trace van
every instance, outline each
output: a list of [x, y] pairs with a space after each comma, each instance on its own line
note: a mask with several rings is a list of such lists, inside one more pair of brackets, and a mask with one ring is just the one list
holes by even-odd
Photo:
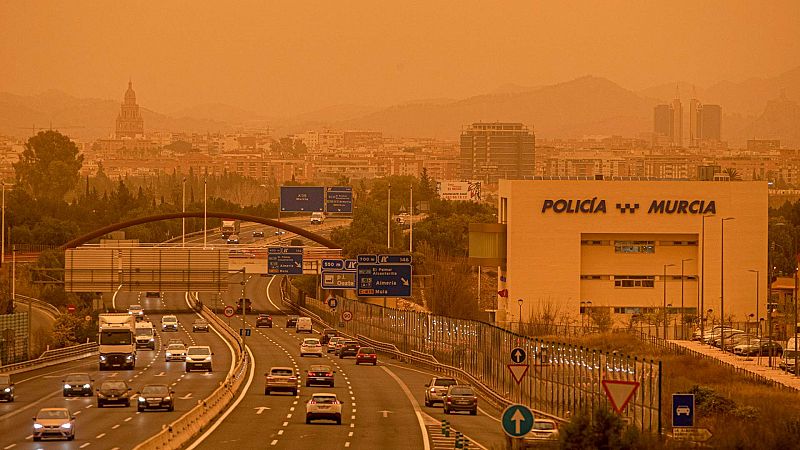
[[155, 351], [155, 336], [153, 324], [150, 322], [137, 322], [135, 325], [135, 330], [136, 348], [148, 348]]
[[296, 324], [296, 333], [305, 332], [312, 333], [312, 319], [309, 317], [298, 317]]
[[325, 214], [322, 212], [313, 212], [311, 216], [310, 223], [313, 225], [319, 225], [323, 223], [325, 219]]

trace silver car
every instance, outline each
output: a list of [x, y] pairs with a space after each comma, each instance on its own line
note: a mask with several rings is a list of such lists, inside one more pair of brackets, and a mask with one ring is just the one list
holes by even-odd
[[34, 422], [32, 435], [33, 441], [40, 441], [44, 438], [64, 438], [68, 440], [74, 440], [75, 436], [75, 419], [66, 408], [42, 408], [33, 419]]

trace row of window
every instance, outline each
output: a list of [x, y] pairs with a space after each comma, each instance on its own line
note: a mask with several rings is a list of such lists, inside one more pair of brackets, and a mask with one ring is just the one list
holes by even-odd
[[[580, 314], [589, 314], [594, 311], [612, 309], [614, 314], [630, 314], [634, 315], [641, 314], [646, 314], [663, 313], [663, 308], [659, 307], [606, 307], [580, 306]], [[667, 314], [675, 314], [696, 315], [697, 307], [686, 307], [684, 308], [668, 306], [667, 309]]]
[[[654, 275], [581, 275], [581, 280], [609, 280], [613, 279], [615, 288], [655, 288], [656, 276]], [[684, 275], [683, 279], [687, 281], [693, 281], [697, 280], [697, 276], [693, 275]], [[666, 279], [676, 280], [681, 281], [681, 275], [668, 275]]]
[[[580, 244], [588, 246], [609, 246], [613, 244], [615, 253], [626, 253], [630, 254], [637, 253], [651, 254], [655, 253], [656, 247], [656, 241], [648, 240], [623, 240], [617, 241], [589, 240], [582, 240]], [[697, 246], [697, 241], [659, 241], [657, 245], [664, 246]]]

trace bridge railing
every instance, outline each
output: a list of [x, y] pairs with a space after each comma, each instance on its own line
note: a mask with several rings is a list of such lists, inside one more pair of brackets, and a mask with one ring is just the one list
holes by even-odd
[[94, 355], [98, 355], [98, 345], [94, 342], [45, 351], [39, 358], [29, 360], [17, 363], [0, 366], [0, 372], [8, 374], [16, 373], [40, 368], [88, 357]]
[[54, 319], [61, 315], [61, 311], [55, 306], [45, 301], [31, 297], [19, 294], [15, 294], [15, 302], [21, 307], [25, 307], [30, 302], [31, 306], [44, 311], [54, 318]]
[[[335, 313], [323, 302], [305, 295], [287, 282], [285, 296], [286, 301], [313, 313], [325, 322], [336, 326], [345, 333], [392, 345], [403, 355], [430, 355], [413, 360], [422, 363], [434, 359], [441, 364], [464, 372], [501, 398], [526, 405], [552, 416], [566, 417], [582, 409], [592, 410], [610, 406], [602, 381], [606, 380], [639, 382], [639, 386], [622, 414], [644, 431], [661, 432], [661, 362], [625, 354], [600, 351], [565, 343], [523, 336], [488, 323], [383, 307], [345, 298], [338, 298], [338, 307]], [[519, 346], [527, 353], [528, 369], [519, 382], [515, 380], [507, 366], [513, 363], [510, 352]], [[340, 314], [348, 311], [353, 319], [344, 322]]]

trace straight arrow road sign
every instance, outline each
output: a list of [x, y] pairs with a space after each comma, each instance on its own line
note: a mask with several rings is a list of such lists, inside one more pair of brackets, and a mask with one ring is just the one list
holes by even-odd
[[606, 380], [602, 380], [602, 385], [611, 404], [613, 409], [620, 415], [628, 403], [633, 397], [640, 384], [639, 382], [633, 381], [611, 380]]
[[534, 424], [534, 416], [532, 411], [527, 406], [520, 404], [515, 404], [507, 407], [501, 414], [501, 423], [506, 434], [513, 438], [517, 438], [526, 435], [532, 428]]

